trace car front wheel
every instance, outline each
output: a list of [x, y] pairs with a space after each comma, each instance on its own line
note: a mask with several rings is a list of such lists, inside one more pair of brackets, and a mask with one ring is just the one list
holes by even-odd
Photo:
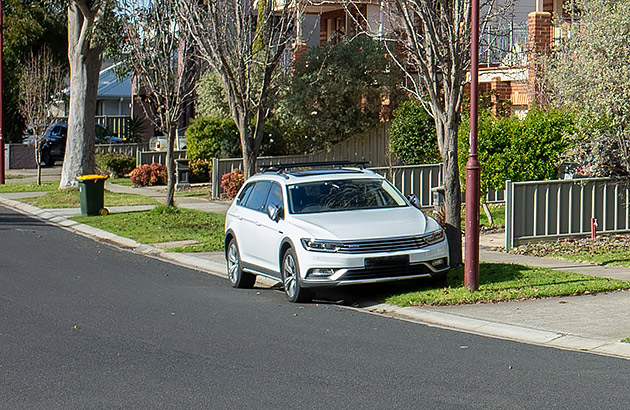
[[237, 244], [235, 239], [233, 239], [229, 242], [227, 254], [227, 273], [232, 286], [236, 288], [252, 288], [256, 280], [256, 276], [250, 273], [243, 272], [242, 265], [240, 258], [240, 255]]
[[283, 281], [285, 294], [290, 302], [307, 302], [311, 297], [309, 290], [302, 287], [299, 278], [299, 266], [295, 252], [291, 247], [283, 254], [282, 265], [282, 279]]

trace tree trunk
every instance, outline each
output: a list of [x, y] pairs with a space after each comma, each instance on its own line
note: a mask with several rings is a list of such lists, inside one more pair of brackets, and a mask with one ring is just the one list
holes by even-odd
[[482, 202], [482, 206], [485, 214], [488, 220], [488, 223], [490, 227], [494, 227], [495, 224], [494, 221], [492, 214], [486, 202]]
[[249, 117], [244, 114], [240, 116], [242, 119], [238, 125], [241, 141], [243, 160], [243, 168], [244, 178], [247, 179], [254, 175], [257, 171], [256, 168], [256, 164], [260, 148], [262, 136], [262, 129], [253, 130], [251, 124]]
[[172, 131], [170, 126], [168, 134], [168, 138], [166, 158], [167, 178], [167, 193], [165, 205], [168, 207], [171, 207], [175, 205], [174, 198], [174, 194], [176, 178], [175, 173], [174, 155], [175, 133], [173, 129]]
[[451, 125], [439, 124], [435, 121], [438, 128], [438, 132], [443, 132], [443, 147], [442, 158], [444, 165], [445, 209], [445, 229], [449, 245], [449, 254], [451, 267], [459, 267], [462, 263], [462, 245], [461, 222], [461, 190], [459, 174], [457, 146], [457, 128]]
[[97, 96], [102, 47], [90, 48], [89, 43], [89, 37], [82, 37], [81, 33], [84, 25], [88, 24], [85, 17], [74, 3], [69, 6], [68, 15], [69, 56], [70, 70], [70, 93], [68, 125], [66, 148], [60, 184], [60, 188], [78, 186], [77, 177], [84, 174], [90, 174], [94, 172], [95, 128], [96, 100]]
[[38, 135], [34, 136], [35, 141], [34, 146], [34, 151], [35, 159], [37, 170], [37, 186], [41, 186], [42, 182], [41, 163], [41, 139]]

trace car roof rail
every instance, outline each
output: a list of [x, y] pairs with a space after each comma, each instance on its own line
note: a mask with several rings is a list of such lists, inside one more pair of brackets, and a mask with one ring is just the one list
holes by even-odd
[[354, 161], [344, 160], [342, 161], [330, 161], [310, 162], [278, 164], [274, 164], [264, 165], [260, 167], [260, 172], [272, 172], [281, 173], [286, 170], [290, 169], [301, 168], [332, 167], [339, 168], [354, 166], [364, 170], [369, 161]]

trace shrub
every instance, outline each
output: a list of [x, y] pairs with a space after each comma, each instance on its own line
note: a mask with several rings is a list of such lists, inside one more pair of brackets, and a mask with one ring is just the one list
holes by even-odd
[[209, 160], [212, 158], [222, 156], [228, 157], [235, 156], [240, 156], [240, 139], [238, 129], [232, 119], [228, 119], [200, 117], [191, 121], [191, 124], [186, 131], [187, 149], [187, 156], [191, 161], [200, 160]]
[[[532, 180], [543, 180], [557, 178], [562, 155], [568, 147], [566, 137], [574, 128], [572, 117], [564, 112], [555, 110], [531, 110], [523, 121], [513, 117], [497, 117], [486, 111], [480, 112], [478, 123], [478, 155], [481, 166], [481, 190], [485, 193], [489, 189], [504, 189], [506, 179], [516, 182]], [[469, 122], [467, 119], [460, 128], [459, 147], [460, 179], [465, 180], [465, 166], [468, 157], [469, 143]]]
[[123, 153], [107, 152], [109, 153], [97, 153], [95, 156], [95, 168], [98, 173], [109, 175], [113, 177], [122, 177], [125, 175], [130, 173], [134, 168], [136, 163], [136, 159]]
[[191, 182], [196, 183], [203, 182], [207, 182], [210, 180], [210, 176], [212, 169], [212, 162], [205, 160], [194, 160], [189, 162], [190, 176]]
[[229, 173], [224, 174], [222, 177], [220, 187], [224, 189], [228, 198], [231, 199], [235, 198], [238, 192], [243, 185], [245, 181], [243, 172], [239, 169], [235, 169]]
[[414, 100], [403, 102], [393, 113], [394, 117], [390, 131], [390, 144], [392, 151], [405, 165], [435, 163], [441, 161], [438, 146], [434, 120], [418, 102]]
[[131, 182], [136, 186], [144, 186], [165, 185], [167, 180], [167, 171], [165, 165], [154, 163], [149, 165], [141, 165], [133, 170], [130, 174]]

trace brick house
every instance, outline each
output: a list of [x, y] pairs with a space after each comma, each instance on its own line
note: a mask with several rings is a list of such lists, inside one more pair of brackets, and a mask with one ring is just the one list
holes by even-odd
[[[496, 112], [500, 106], [504, 108], [507, 114], [524, 115], [537, 99], [538, 86], [533, 56], [547, 51], [552, 46], [554, 39], [561, 37], [561, 29], [553, 26], [554, 16], [568, 17], [563, 7], [566, 0], [516, 0], [501, 21], [494, 22], [481, 34], [479, 86], [480, 93], [488, 95]], [[296, 43], [293, 50], [294, 56], [304, 53], [306, 49], [327, 42], [335, 42], [341, 37], [355, 34], [363, 30], [378, 35], [386, 31], [391, 27], [387, 18], [387, 1], [369, 0], [355, 2], [354, 10], [347, 11], [342, 1], [331, 0], [327, 1], [310, 0], [303, 15], [298, 18]], [[464, 90], [469, 96], [469, 85]]]

